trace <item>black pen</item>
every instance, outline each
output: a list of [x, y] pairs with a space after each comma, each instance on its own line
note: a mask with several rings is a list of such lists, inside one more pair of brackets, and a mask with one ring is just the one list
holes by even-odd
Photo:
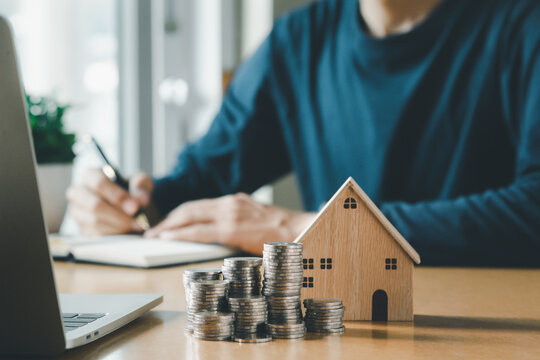
[[[101, 170], [108, 179], [129, 192], [129, 181], [124, 177], [120, 173], [110, 162], [99, 144], [92, 135], [91, 140], [95, 146], [105, 163]], [[143, 230], [147, 230], [151, 227], [147, 216], [140, 207], [139, 210], [135, 213], [134, 218], [137, 223]]]

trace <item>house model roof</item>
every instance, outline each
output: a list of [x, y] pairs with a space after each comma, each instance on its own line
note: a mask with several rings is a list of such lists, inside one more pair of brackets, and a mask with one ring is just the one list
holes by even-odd
[[310, 231], [324, 216], [330, 204], [334, 202], [340, 194], [350, 188], [357, 194], [360, 199], [366, 206], [369, 211], [376, 217], [378, 221], [416, 264], [420, 264], [420, 256], [408, 242], [390, 222], [368, 196], [355, 181], [352, 177], [349, 177], [341, 187], [327, 203], [312, 222], [297, 238], [294, 242], [302, 242], [304, 238]]

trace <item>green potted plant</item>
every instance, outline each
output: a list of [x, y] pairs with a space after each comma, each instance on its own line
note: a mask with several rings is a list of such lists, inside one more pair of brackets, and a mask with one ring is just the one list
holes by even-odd
[[66, 205], [65, 193], [71, 182], [73, 160], [75, 156], [73, 149], [76, 135], [65, 132], [63, 120], [64, 115], [69, 106], [60, 105], [56, 100], [50, 97], [38, 97], [26, 95], [26, 97], [34, 144], [34, 148], [38, 165], [37, 174], [43, 210], [49, 232], [58, 232], [64, 216]]

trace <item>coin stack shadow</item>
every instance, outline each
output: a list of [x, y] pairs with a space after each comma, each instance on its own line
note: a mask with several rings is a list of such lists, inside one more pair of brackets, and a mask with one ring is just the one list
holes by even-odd
[[305, 332], [305, 327], [302, 318], [300, 296], [303, 272], [302, 261], [302, 253], [303, 247], [301, 243], [278, 242], [264, 243], [263, 257], [264, 269], [263, 295], [266, 296], [268, 304], [268, 322], [267, 327], [269, 332], [273, 338], [282, 339], [294, 339], [303, 337]]
[[236, 314], [235, 319], [235, 329], [234, 340], [238, 342], [257, 342], [257, 343], [269, 341], [273, 340], [267, 333], [266, 329], [267, 313], [267, 303], [265, 297], [258, 295], [260, 296], [234, 297], [229, 297], [229, 309]]
[[343, 325], [343, 317], [345, 308], [342, 303], [342, 299], [332, 298], [310, 298], [303, 301], [305, 309], [306, 307], [305, 318], [305, 323], [307, 332], [325, 334], [340, 334], [344, 333], [345, 329]]
[[[227, 314], [228, 308], [227, 297], [229, 285], [229, 280], [197, 280], [190, 283], [190, 295], [188, 311], [188, 323], [190, 323], [195, 337], [213, 340], [221, 340], [230, 338], [234, 331], [234, 314]], [[232, 321], [230, 320], [232, 315]]]
[[222, 267], [223, 278], [230, 281], [229, 290], [229, 297], [243, 297], [253, 295], [260, 295], [262, 287], [263, 267], [263, 259], [259, 257], [233, 257], [224, 259], [224, 263]]
[[190, 269], [186, 269], [183, 274], [183, 283], [185, 291], [186, 299], [186, 306], [188, 319], [186, 329], [186, 331], [193, 331], [192, 325], [190, 321], [193, 315], [190, 311], [191, 305], [191, 292], [190, 287], [192, 282], [199, 280], [220, 280], [222, 277], [221, 270], [216, 268], [194, 268]]

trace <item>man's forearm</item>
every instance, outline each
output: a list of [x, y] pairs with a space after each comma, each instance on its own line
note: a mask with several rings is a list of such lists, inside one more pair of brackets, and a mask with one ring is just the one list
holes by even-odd
[[421, 255], [424, 264], [469, 265], [491, 265], [536, 266], [540, 265], [540, 185], [540, 175], [536, 174], [520, 180], [506, 188], [457, 198], [452, 200], [444, 200], [411, 204], [399, 202], [381, 204], [381, 210]]

